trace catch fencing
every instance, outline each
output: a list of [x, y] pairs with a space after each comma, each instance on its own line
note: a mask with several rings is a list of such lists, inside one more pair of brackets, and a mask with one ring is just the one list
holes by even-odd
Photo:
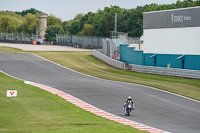
[[33, 41], [37, 38], [36, 37], [34, 34], [22, 33], [0, 33], [0, 41], [2, 42], [17, 43], [25, 43], [29, 44], [30, 43], [31, 45], [32, 41]]
[[125, 63], [111, 58], [101, 53], [96, 50], [93, 50], [93, 56], [105, 62], [110, 65], [120, 69], [123, 69], [124, 71], [125, 67]]
[[175, 76], [179, 77], [192, 78], [200, 79], [200, 71], [198, 70], [181, 69], [173, 68], [156, 67], [151, 66], [147, 66], [137, 65], [131, 64], [130, 67], [130, 71], [145, 73], [157, 74], [162, 75]]
[[86, 36], [81, 36], [73, 35], [72, 38], [72, 43], [77, 44], [82, 46], [80, 47], [86, 48], [90, 48], [88, 49], [93, 48], [101, 48], [102, 46], [102, 39], [104, 38], [100, 37], [96, 37]]
[[58, 35], [57, 33], [56, 38], [56, 42], [54, 42], [55, 45], [59, 45], [72, 46], [80, 48], [93, 49], [97, 49], [102, 48], [102, 39], [104, 38], [100, 37], [85, 36], [71, 35]]
[[135, 37], [131, 38], [133, 37], [129, 37], [127, 40], [128, 44], [141, 44], [142, 43], [140, 39], [141, 38]]
[[118, 58], [119, 50], [119, 44], [122, 43], [129, 43], [140, 44], [140, 38], [131, 38], [131, 37], [124, 39], [114, 39], [102, 37], [87, 36], [69, 35], [64, 35], [56, 34], [56, 42], [53, 42], [54, 45], [58, 45], [71, 46], [80, 48], [93, 49], [101, 49], [101, 53], [102, 53], [114, 59], [116, 59]]
[[106, 38], [104, 39], [102, 39], [102, 49], [99, 49], [98, 51], [107, 56], [113, 59], [117, 59], [119, 52], [119, 47], [111, 40], [113, 39]]
[[113, 59], [119, 59], [119, 55], [120, 53], [119, 48], [120, 44], [139, 44], [141, 43], [140, 38], [132, 38], [130, 37], [125, 39], [113, 38], [115, 39], [106, 38], [102, 39], [102, 49], [101, 49], [98, 51], [108, 56]]
[[0, 39], [3, 40], [13, 40], [28, 41], [33, 41], [35, 39], [35, 35], [26, 33], [27, 34], [23, 33], [0, 33]]

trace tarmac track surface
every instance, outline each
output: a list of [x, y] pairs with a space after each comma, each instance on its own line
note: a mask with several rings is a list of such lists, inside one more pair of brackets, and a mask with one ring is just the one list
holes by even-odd
[[[200, 102], [195, 101], [191, 100], [155, 89], [148, 87], [133, 84], [111, 81], [100, 79], [95, 78], [88, 76], [66, 69], [48, 61], [34, 55], [26, 54], [16, 54], [0, 53], [0, 70], [6, 73], [21, 79], [47, 85], [67, 93], [80, 99], [88, 103], [101, 109], [121, 117], [163, 130], [175, 133], [200, 133]], [[123, 103], [127, 96], [132, 95], [134, 97], [136, 110], [133, 112], [131, 112], [131, 116], [124, 116], [124, 113], [122, 109]]]

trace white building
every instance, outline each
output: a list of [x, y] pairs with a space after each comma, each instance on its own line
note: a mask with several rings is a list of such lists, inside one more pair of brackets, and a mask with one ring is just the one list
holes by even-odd
[[144, 13], [143, 17], [144, 39], [144, 53], [151, 53], [172, 54], [181, 54], [200, 55], [200, 7], [192, 7], [190, 8], [186, 8], [170, 10], [158, 11], [152, 12], [148, 12]]

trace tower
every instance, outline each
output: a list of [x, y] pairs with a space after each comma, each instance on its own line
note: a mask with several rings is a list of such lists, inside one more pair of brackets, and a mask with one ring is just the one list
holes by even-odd
[[47, 16], [49, 15], [42, 13], [40, 13], [39, 16], [39, 25], [38, 32], [37, 32], [39, 36], [40, 39], [44, 39], [45, 32], [47, 27]]

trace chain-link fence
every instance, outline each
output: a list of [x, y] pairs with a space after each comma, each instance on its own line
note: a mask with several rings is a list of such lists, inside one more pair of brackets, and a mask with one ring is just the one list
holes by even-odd
[[32, 41], [36, 39], [34, 38], [36, 38], [34, 34], [30, 34], [26, 33], [27, 34], [23, 33], [0, 33], [0, 39], [3, 40], [13, 40], [28, 41]]
[[141, 44], [140, 38], [134, 38], [118, 39], [112, 39], [109, 38], [101, 40], [103, 41], [102, 48], [103, 49], [99, 50], [100, 52], [114, 59], [119, 59], [119, 53], [120, 55], [119, 47], [120, 45], [118, 44]]
[[102, 48], [102, 39], [104, 38], [100, 37], [95, 37], [81, 36], [73, 35], [72, 38], [72, 43], [76, 44], [81, 47], [84, 48], [90, 48], [88, 49], [92, 48], [94, 49], [98, 48]]
[[98, 51], [107, 56], [114, 59], [118, 59], [119, 50], [119, 46], [115, 43], [114, 44], [113, 39], [106, 38], [101, 40], [102, 42], [102, 49], [98, 49]]
[[109, 47], [109, 57], [114, 58], [112, 59], [117, 59], [119, 52], [119, 46], [115, 43], [111, 40], [113, 39], [109, 39], [107, 42], [107, 43]]
[[57, 33], [56, 38], [56, 42], [53, 43], [56, 45], [61, 45], [72, 46], [80, 48], [95, 49], [103, 48], [102, 47], [102, 39], [104, 38], [100, 37], [97, 37], [85, 36], [71, 35], [73, 36], [69, 35], [58, 35]]
[[66, 35], [62, 35], [56, 34], [56, 42], [58, 43], [62, 43], [64, 44], [67, 43], [65, 44], [70, 43], [72, 42], [72, 36]]
[[102, 53], [114, 59], [118, 59], [119, 55], [119, 44], [122, 43], [129, 43], [140, 44], [140, 38], [133, 38], [119, 39], [114, 39], [99, 37], [86, 36], [70, 35], [61, 35], [57, 34], [56, 37], [56, 42], [54, 42], [54, 45], [63, 45], [76, 47], [81, 48], [93, 49], [97, 49]]
[[19, 43], [32, 43], [32, 40], [33, 42], [36, 38], [37, 37], [33, 34], [31, 34], [25, 33], [27, 34], [23, 33], [0, 33], [0, 41], [3, 42]]
[[130, 37], [128, 39], [128, 43], [131, 44], [141, 44], [142, 43], [140, 39], [141, 38], [133, 37], [134, 38]]

